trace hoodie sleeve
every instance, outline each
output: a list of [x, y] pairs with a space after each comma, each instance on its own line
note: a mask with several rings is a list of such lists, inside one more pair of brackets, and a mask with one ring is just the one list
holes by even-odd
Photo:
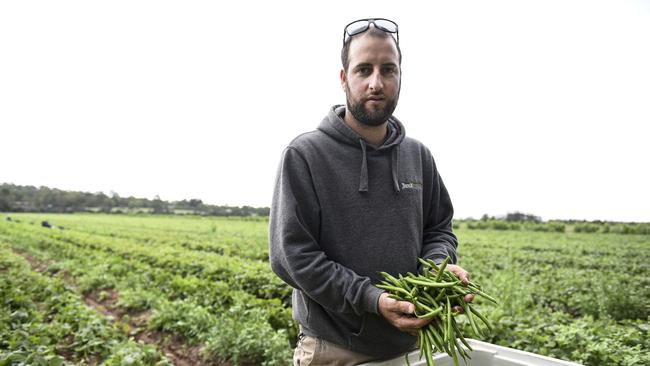
[[439, 264], [448, 256], [450, 257], [450, 263], [457, 263], [457, 258], [456, 251], [458, 243], [455, 235], [452, 230], [453, 207], [447, 190], [437, 170], [433, 159], [429, 154], [428, 165], [423, 172], [432, 177], [432, 184], [428, 195], [430, 199], [429, 204], [429, 208], [426, 212], [423, 234], [423, 243], [421, 257], [428, 259], [432, 259]]
[[320, 212], [318, 199], [307, 162], [295, 148], [289, 147], [283, 153], [276, 180], [270, 217], [269, 236], [269, 250], [271, 266], [274, 272], [285, 282], [294, 288], [299, 290], [328, 310], [341, 313], [355, 313], [360, 315], [366, 312], [378, 313], [377, 304], [379, 296], [383, 291], [373, 286], [369, 278], [360, 276], [350, 269], [328, 259], [318, 242], [320, 227]]

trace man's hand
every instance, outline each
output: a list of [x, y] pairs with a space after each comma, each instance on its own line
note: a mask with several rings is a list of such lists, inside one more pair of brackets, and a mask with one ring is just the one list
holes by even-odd
[[[448, 264], [445, 269], [452, 272], [455, 276], [459, 278], [463, 284], [468, 285], [470, 281], [470, 274], [460, 266], [452, 264]], [[468, 294], [464, 296], [465, 302], [471, 302], [474, 298], [474, 294]], [[462, 307], [458, 306], [453, 306], [453, 310], [459, 313], [463, 313]]]
[[388, 297], [388, 293], [385, 292], [380, 295], [378, 306], [380, 314], [394, 326], [401, 331], [406, 332], [412, 335], [417, 335], [418, 330], [430, 323], [432, 319], [422, 319], [415, 317], [415, 307], [412, 303], [404, 301], [399, 301]]

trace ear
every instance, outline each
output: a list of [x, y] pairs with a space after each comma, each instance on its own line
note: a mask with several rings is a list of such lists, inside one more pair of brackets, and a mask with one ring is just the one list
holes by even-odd
[[346, 89], [346, 85], [347, 81], [346, 74], [344, 69], [341, 69], [340, 72], [340, 78], [341, 86], [344, 92]]

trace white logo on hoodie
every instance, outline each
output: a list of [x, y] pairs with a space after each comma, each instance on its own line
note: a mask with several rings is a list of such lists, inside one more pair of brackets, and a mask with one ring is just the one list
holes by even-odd
[[401, 188], [402, 190], [407, 189], [411, 189], [420, 190], [422, 189], [422, 185], [423, 184], [414, 182], [406, 183], [402, 182], [401, 184]]

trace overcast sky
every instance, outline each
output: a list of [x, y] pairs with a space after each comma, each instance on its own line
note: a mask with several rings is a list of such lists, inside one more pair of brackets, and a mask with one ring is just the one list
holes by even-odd
[[405, 124], [407, 134], [425, 143], [431, 150], [454, 203], [457, 218], [503, 215], [516, 210], [547, 218], [650, 221], [649, 127], [650, 123], [650, 0], [434, 1], [415, 5], [390, 1], [228, 1], [3, 1], [0, 5], [0, 182], [147, 197], [158, 195], [167, 200], [198, 198], [213, 204], [269, 206], [280, 152], [297, 135], [315, 128], [331, 106], [346, 101], [339, 80], [342, 28], [353, 19], [384, 16], [398, 22], [403, 55], [401, 99], [394, 114]]

